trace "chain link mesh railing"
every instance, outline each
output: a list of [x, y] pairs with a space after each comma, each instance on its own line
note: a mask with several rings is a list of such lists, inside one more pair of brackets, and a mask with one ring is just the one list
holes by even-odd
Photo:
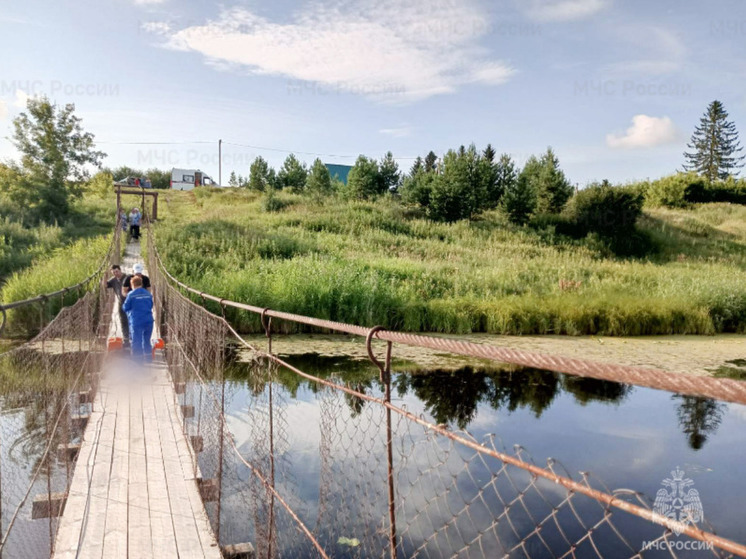
[[[148, 252], [161, 330], [166, 341], [166, 355], [184, 417], [184, 428], [194, 447], [194, 466], [213, 528], [222, 547], [250, 541], [257, 557], [600, 557], [687, 556], [693, 549], [715, 557], [746, 556], [746, 546], [717, 536], [709, 524], [681, 526], [655, 513], [650, 500], [634, 490], [611, 490], [590, 472], [573, 476], [556, 460], [539, 466], [523, 448], [506, 449], [495, 436], [482, 439], [429, 422], [425, 417], [391, 403], [390, 339], [386, 359], [370, 356], [381, 372], [379, 382], [364, 390], [353, 381], [313, 376], [271, 354], [271, 318], [283, 313], [251, 308], [245, 310], [260, 313], [269, 338], [266, 352], [245, 342], [225, 320], [225, 306], [234, 304], [174, 282], [159, 260], [151, 231]], [[369, 351], [378, 329], [360, 329], [366, 332]], [[297, 395], [303, 383], [303, 399]], [[313, 405], [303, 405], [311, 397]]]
[[27, 300], [0, 305], [1, 317], [0, 334], [7, 320], [23, 322], [25, 331], [39, 332], [34, 338], [0, 355], [0, 558], [37, 558], [51, 556], [59, 520], [71, 482], [82, 435], [91, 410], [97, 382], [97, 375], [103, 359], [114, 294], [104, 286], [104, 275], [108, 264], [118, 259], [119, 228], [117, 228], [108, 251], [97, 270], [78, 284]]
[[1, 525], [0, 556], [9, 558], [24, 557], [35, 558], [49, 556], [52, 550], [58, 522], [70, 484], [82, 434], [91, 409], [98, 371], [103, 357], [111, 304], [111, 294], [100, 288], [87, 293], [71, 306], [65, 308], [31, 341], [0, 355], [0, 483]]

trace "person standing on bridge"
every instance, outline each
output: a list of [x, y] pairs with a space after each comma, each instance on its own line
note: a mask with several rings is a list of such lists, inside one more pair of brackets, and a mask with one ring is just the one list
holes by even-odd
[[123, 347], [128, 348], [130, 344], [130, 335], [128, 319], [127, 315], [123, 308], [126, 293], [123, 289], [124, 283], [130, 281], [130, 276], [123, 273], [119, 265], [114, 264], [111, 269], [113, 277], [106, 282], [107, 288], [112, 288], [119, 303], [119, 316], [121, 325], [123, 342]]
[[134, 207], [129, 215], [130, 229], [130, 236], [137, 241], [140, 237], [140, 232], [141, 214], [138, 208]]
[[151, 283], [148, 276], [144, 274], [144, 267], [142, 263], [136, 263], [133, 267], [133, 276], [128, 276], [124, 281], [122, 285], [122, 290], [125, 297], [133, 288], [131, 285], [131, 279], [135, 276], [139, 276], [142, 280], [142, 287], [150, 292], [151, 288]]
[[127, 315], [129, 323], [132, 354], [137, 360], [151, 361], [152, 355], [151, 338], [154, 324], [153, 311], [153, 297], [143, 286], [143, 278], [135, 275], [131, 280], [132, 291], [127, 294], [123, 307]]

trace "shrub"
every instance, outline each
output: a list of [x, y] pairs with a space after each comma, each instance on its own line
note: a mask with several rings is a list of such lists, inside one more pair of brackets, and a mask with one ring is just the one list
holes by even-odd
[[634, 232], [636, 223], [642, 213], [643, 200], [641, 195], [627, 189], [605, 185], [593, 184], [575, 194], [571, 200], [566, 213], [582, 232], [594, 232], [606, 237], [620, 237]]
[[262, 199], [262, 209], [267, 212], [275, 212], [280, 211], [290, 204], [289, 202], [278, 197], [275, 188], [269, 188]]
[[724, 202], [740, 204], [746, 204], [746, 180], [742, 179], [738, 180], [730, 176], [728, 179], [706, 184], [703, 189], [697, 189], [689, 194], [689, 201], [703, 203]]
[[651, 206], [685, 207], [691, 202], [703, 196], [706, 189], [706, 182], [704, 178], [694, 173], [676, 173], [676, 174], [659, 179], [650, 183], [645, 195], [645, 203]]

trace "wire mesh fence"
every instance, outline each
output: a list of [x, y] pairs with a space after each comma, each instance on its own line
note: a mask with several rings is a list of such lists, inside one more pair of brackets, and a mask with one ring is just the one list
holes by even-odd
[[[259, 308], [268, 336], [267, 351], [244, 342], [225, 319], [225, 301], [175, 288], [158, 258], [152, 234], [148, 234], [150, 273], [160, 334], [166, 340], [165, 355], [191, 453], [191, 467], [215, 535], [226, 556], [236, 557], [237, 544], [252, 544], [255, 557], [392, 557], [593, 557], [690, 556], [694, 553], [717, 557], [746, 556], [744, 545], [718, 537], [707, 522], [679, 524], [655, 512], [651, 500], [636, 491], [610, 489], [591, 473], [572, 474], [554, 459], [540, 465], [521, 447], [507, 449], [496, 436], [478, 437], [431, 422], [423, 415], [392, 403], [391, 339], [384, 357], [376, 357], [371, 341], [377, 330], [349, 326], [353, 333], [366, 332], [369, 355], [381, 373], [377, 382], [368, 385], [336, 376], [316, 377], [282, 360], [271, 352], [272, 314]], [[43, 557], [52, 555], [59, 517], [69, 490], [82, 433], [92, 408], [114, 297], [101, 284], [61, 312], [33, 340], [0, 356], [0, 555], [7, 557]], [[733, 389], [725, 383], [715, 389]], [[44, 297], [32, 304], [45, 305]]]
[[58, 523], [70, 485], [82, 434], [91, 409], [96, 383], [96, 375], [103, 358], [108, 321], [107, 309], [111, 308], [111, 294], [100, 287], [95, 291], [88, 292], [70, 306], [66, 307], [30, 341], [0, 355], [0, 529], [0, 557], [36, 558], [49, 556], [52, 552]]
[[[538, 465], [524, 448], [506, 449], [494, 435], [480, 440], [463, 431], [452, 431], [391, 403], [390, 365], [374, 358], [382, 373], [375, 389], [362, 390], [353, 382], [312, 376], [271, 354], [271, 345], [266, 352], [244, 342], [224, 319], [224, 304], [174, 287], [164, 273], [153, 245], [149, 251], [162, 331], [167, 335], [166, 354], [184, 416], [184, 426], [195, 448], [195, 473], [202, 478], [203, 495], [214, 531], [223, 547], [251, 541], [258, 557], [588, 557], [688, 556], [694, 552], [717, 557], [746, 554], [742, 545], [717, 537], [708, 522], [687, 525], [679, 536], [677, 526], [654, 512], [652, 500], [634, 490], [610, 490], [592, 473], [571, 474], [555, 459]], [[304, 409], [296, 391], [299, 380], [308, 383], [315, 406]], [[243, 390], [231, 380], [237, 349], [244, 349], [241, 381]], [[288, 418], [304, 411], [301, 429]], [[269, 334], [272, 325], [263, 311], [262, 318]]]

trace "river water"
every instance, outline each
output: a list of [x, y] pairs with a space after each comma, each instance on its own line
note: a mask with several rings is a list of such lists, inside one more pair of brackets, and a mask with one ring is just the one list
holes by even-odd
[[[553, 470], [579, 480], [586, 471], [590, 485], [599, 489], [631, 489], [649, 496], [651, 505], [664, 479], [673, 479], [679, 469], [697, 492], [705, 518], [719, 534], [746, 543], [746, 524], [741, 513], [746, 492], [744, 453], [746, 438], [746, 407], [544, 371], [521, 369], [507, 370], [479, 364], [441, 369], [394, 363], [392, 403], [424, 418], [543, 467], [551, 457]], [[386, 545], [385, 416], [377, 404], [338, 394], [288, 372], [274, 371], [272, 385], [277, 443], [278, 476], [303, 520], [339, 556], [371, 556], [370, 549]], [[513, 490], [499, 472], [502, 465], [498, 460], [482, 460], [466, 448], [440, 442], [430, 432], [394, 416], [394, 471], [398, 499], [396, 524], [400, 536], [400, 556], [494, 556], [525, 540], [525, 548], [515, 555], [547, 556], [551, 552], [527, 534], [552, 510], [540, 502], [548, 496], [555, 506], [566, 493], [541, 485], [536, 492], [528, 477], [513, 473]], [[228, 425], [241, 452], [261, 463], [264, 457], [254, 449], [266, 443], [266, 420], [258, 432], [257, 417], [266, 417], [269, 386], [256, 380], [256, 364], [232, 363], [226, 383]], [[366, 360], [310, 354], [285, 354], [287, 361], [314, 376], [331, 380], [378, 398], [384, 394], [377, 370]], [[663, 531], [633, 523], [624, 513], [614, 513], [613, 522], [634, 549]], [[489, 524], [506, 509], [505, 504], [525, 490], [527, 506], [512, 516], [516, 527], [492, 529]], [[631, 556], [608, 524], [602, 524], [595, 541], [607, 546], [605, 556]], [[240, 522], [224, 521], [227, 539], [259, 538]], [[601, 518], [597, 504], [576, 502], [586, 529]], [[575, 539], [586, 533], [579, 523], [563, 517], [558, 522]], [[552, 553], [563, 554], [563, 538], [545, 531]], [[579, 547], [578, 557], [596, 556], [591, 547]], [[428, 543], [431, 530], [439, 530], [438, 536]], [[690, 550], [678, 556], [699, 556]]]

